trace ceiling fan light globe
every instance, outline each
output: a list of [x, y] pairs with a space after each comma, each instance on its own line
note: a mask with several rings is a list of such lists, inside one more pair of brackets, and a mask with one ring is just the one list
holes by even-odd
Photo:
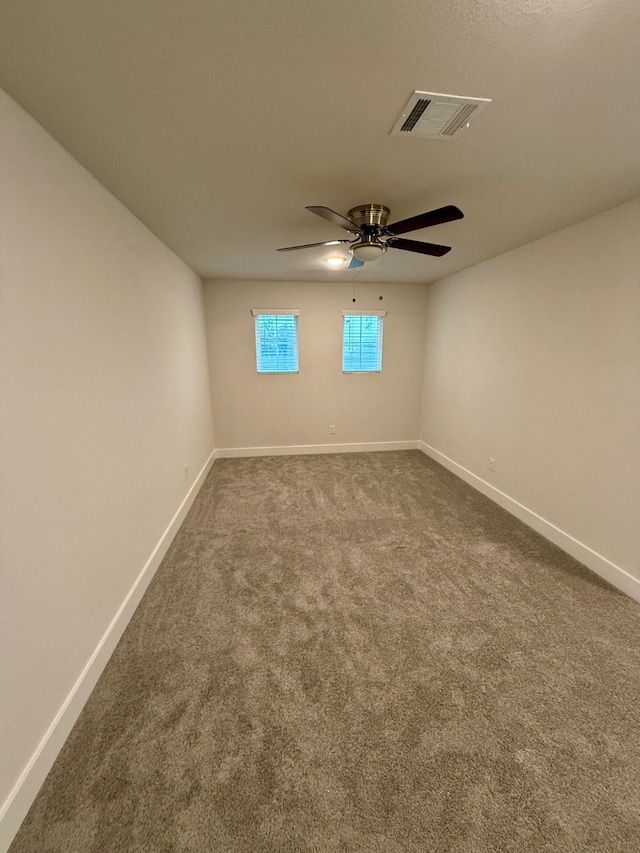
[[357, 243], [350, 248], [351, 254], [357, 259], [363, 262], [373, 261], [378, 259], [383, 255], [386, 250], [386, 245], [383, 243], [364, 242], [360, 243]]

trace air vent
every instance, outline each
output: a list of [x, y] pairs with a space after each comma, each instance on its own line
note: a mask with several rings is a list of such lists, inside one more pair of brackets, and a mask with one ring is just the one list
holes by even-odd
[[491, 100], [487, 99], [466, 97], [415, 91], [410, 98], [398, 120], [391, 131], [391, 135], [405, 136], [409, 135], [432, 139], [452, 139], [464, 130], [468, 125]]

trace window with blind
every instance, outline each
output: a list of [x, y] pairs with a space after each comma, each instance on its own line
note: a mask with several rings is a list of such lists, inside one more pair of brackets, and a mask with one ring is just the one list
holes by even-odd
[[257, 370], [258, 374], [297, 373], [299, 369], [298, 342], [298, 320], [299, 310], [289, 310], [252, 309], [255, 323], [256, 356]]
[[383, 324], [387, 311], [343, 311], [343, 337], [342, 368], [343, 372], [380, 372], [382, 368]]

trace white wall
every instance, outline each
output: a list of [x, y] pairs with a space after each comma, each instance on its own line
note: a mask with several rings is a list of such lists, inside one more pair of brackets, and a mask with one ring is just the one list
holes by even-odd
[[[353, 283], [205, 282], [205, 299], [217, 448], [263, 447], [417, 441], [419, 431], [425, 324], [426, 286], [411, 284], [395, 285], [357, 284], [355, 305], [352, 301]], [[299, 337], [300, 373], [295, 375], [257, 375], [256, 368], [253, 308], [299, 309]], [[343, 374], [341, 369], [342, 309], [385, 309], [389, 312], [384, 321], [383, 368], [380, 374]], [[329, 423], [336, 425], [336, 435], [329, 435]]]
[[[194, 482], [212, 452], [213, 442], [201, 281], [4, 93], [0, 92], [0, 274], [1, 278], [0, 355], [1, 430], [0, 435], [0, 496], [2, 753], [0, 761], [0, 802], [5, 801]], [[15, 828], [16, 813], [10, 810], [0, 846]]]
[[[640, 199], [440, 281], [430, 288], [421, 437], [428, 446], [521, 504], [586, 547], [579, 556], [636, 597], [640, 588], [614, 571], [618, 569], [640, 579]], [[496, 457], [495, 473], [488, 471], [488, 457]], [[605, 559], [601, 564], [588, 549]]]

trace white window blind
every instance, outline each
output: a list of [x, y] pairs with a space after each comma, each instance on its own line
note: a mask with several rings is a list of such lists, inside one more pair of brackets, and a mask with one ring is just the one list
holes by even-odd
[[387, 311], [343, 311], [343, 341], [342, 368], [343, 372], [380, 372], [382, 368], [383, 322]]
[[298, 310], [251, 309], [255, 322], [256, 355], [257, 373], [290, 373], [299, 371], [298, 340]]

